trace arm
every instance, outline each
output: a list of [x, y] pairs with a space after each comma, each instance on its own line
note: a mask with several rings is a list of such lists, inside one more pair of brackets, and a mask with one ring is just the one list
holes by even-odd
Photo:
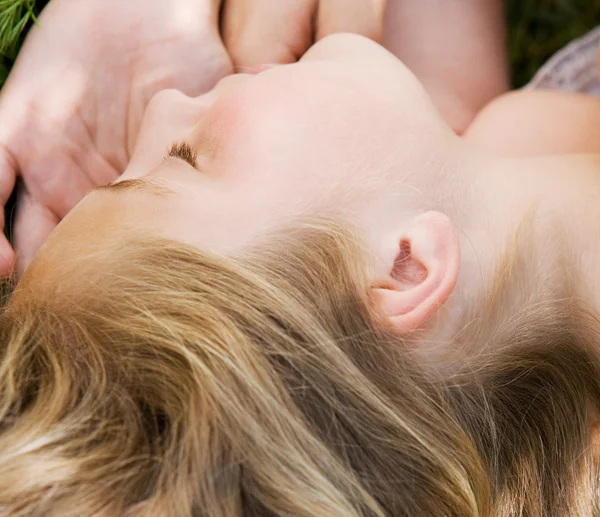
[[493, 98], [507, 90], [509, 85], [508, 68], [506, 54], [503, 0], [389, 0], [384, 29], [384, 45], [404, 62], [420, 79], [449, 124], [459, 133], [463, 132], [480, 109]]

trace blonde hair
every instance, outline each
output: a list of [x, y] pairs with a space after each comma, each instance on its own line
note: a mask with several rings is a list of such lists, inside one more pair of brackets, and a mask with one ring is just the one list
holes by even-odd
[[549, 304], [516, 321], [500, 356], [481, 357], [444, 379], [420, 366], [409, 346], [377, 317], [369, 301], [365, 259], [357, 238], [347, 228], [330, 223], [287, 229], [239, 257], [218, 257], [175, 242], [140, 237], [79, 259], [43, 288], [20, 287], [0, 315], [0, 515], [20, 517], [296, 516], [301, 517], [418, 516], [579, 516], [598, 515], [596, 458], [591, 447], [591, 429], [600, 398], [600, 370], [589, 347], [594, 337], [574, 306]]

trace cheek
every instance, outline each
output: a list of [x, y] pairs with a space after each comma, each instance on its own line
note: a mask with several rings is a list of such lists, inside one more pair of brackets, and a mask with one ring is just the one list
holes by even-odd
[[297, 77], [294, 83], [277, 84], [277, 88], [267, 88], [257, 81], [224, 95], [215, 101], [199, 125], [197, 144], [200, 155], [210, 156], [210, 172], [241, 198], [250, 210], [268, 212], [272, 216], [302, 212], [327, 200], [336, 199], [340, 191], [374, 181], [377, 175], [377, 164], [383, 157], [381, 146], [384, 140], [378, 137], [378, 124], [371, 119], [378, 117], [362, 91], [330, 81], [302, 81]]
[[351, 150], [357, 150], [357, 129], [360, 125], [358, 120], [353, 120], [353, 110], [345, 108], [347, 103], [337, 102], [325, 91], [308, 92], [295, 85], [283, 85], [278, 88], [262, 88], [253, 85], [219, 98], [213, 105], [200, 124], [197, 141], [199, 152], [209, 155], [223, 177], [250, 178], [255, 180], [265, 175], [290, 180], [300, 177], [305, 181], [314, 173], [325, 179], [322, 171], [339, 169], [340, 162], [345, 162]]
[[324, 141], [323, 135], [316, 134], [314, 117], [299, 105], [296, 99], [273, 89], [245, 87], [225, 95], [216, 100], [206, 115], [199, 123], [196, 141], [199, 154], [211, 158], [211, 168], [216, 168], [221, 177], [239, 179], [250, 178], [255, 180], [275, 170], [290, 177], [296, 167], [303, 167], [312, 159], [316, 159], [317, 144]]

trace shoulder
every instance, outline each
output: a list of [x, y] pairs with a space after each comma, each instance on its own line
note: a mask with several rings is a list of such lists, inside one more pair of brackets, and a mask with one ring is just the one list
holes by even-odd
[[488, 151], [511, 156], [531, 156], [548, 154], [600, 153], [600, 98], [589, 95], [547, 90], [523, 90], [508, 93], [495, 99], [482, 109], [464, 134], [464, 138], [481, 148]]

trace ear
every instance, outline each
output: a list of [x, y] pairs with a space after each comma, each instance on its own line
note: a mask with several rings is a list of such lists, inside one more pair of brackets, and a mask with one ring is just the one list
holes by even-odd
[[373, 284], [374, 298], [380, 311], [400, 333], [407, 333], [424, 328], [425, 324], [445, 301], [456, 286], [460, 267], [460, 247], [455, 227], [446, 215], [438, 212], [427, 212], [412, 219], [407, 227], [394, 236], [394, 245], [384, 252], [385, 273]]

